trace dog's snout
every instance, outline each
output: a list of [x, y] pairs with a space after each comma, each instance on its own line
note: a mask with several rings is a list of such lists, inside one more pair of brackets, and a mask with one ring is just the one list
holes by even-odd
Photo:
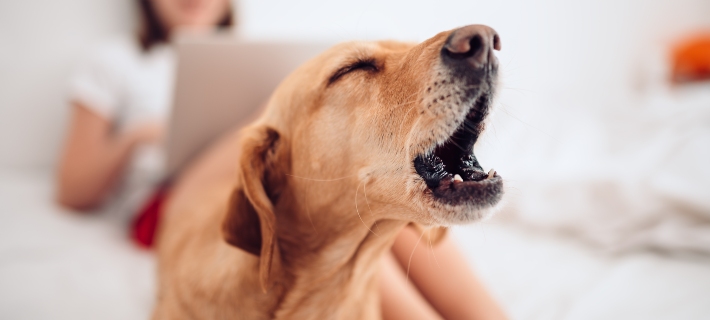
[[488, 66], [497, 66], [497, 61], [493, 54], [493, 50], [500, 50], [501, 46], [500, 37], [494, 29], [484, 25], [469, 25], [458, 29], [451, 33], [442, 50], [442, 55], [447, 62], [460, 66], [471, 67], [478, 69], [485, 68]]

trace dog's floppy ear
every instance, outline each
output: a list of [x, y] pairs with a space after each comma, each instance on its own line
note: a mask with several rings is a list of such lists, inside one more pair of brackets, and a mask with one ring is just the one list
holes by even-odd
[[425, 242], [430, 244], [435, 245], [441, 241], [445, 237], [449, 230], [445, 227], [425, 227], [417, 223], [413, 222], [409, 224], [422, 235], [422, 240], [427, 241]]
[[265, 293], [271, 286], [274, 274], [280, 269], [281, 259], [276, 236], [276, 218], [274, 206], [286, 183], [285, 174], [288, 167], [288, 155], [286, 143], [276, 130], [265, 126], [247, 127], [242, 133], [241, 152], [239, 163], [237, 185], [231, 196], [227, 214], [223, 223], [223, 232], [226, 241], [232, 245], [260, 257], [259, 273], [260, 283]]

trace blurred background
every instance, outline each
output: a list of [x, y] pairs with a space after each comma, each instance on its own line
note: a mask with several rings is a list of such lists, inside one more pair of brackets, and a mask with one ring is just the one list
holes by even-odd
[[[270, 1], [242, 0], [235, 2], [236, 36], [249, 39], [321, 40], [386, 39], [421, 41], [445, 30], [473, 23], [488, 24], [501, 34], [501, 88], [492, 121], [477, 153], [485, 168], [494, 167], [507, 181], [507, 200], [497, 217], [483, 223], [457, 228], [453, 232], [479, 274], [513, 319], [710, 319], [710, 166], [710, 84], [708, 74], [710, 51], [701, 47], [710, 32], [710, 0], [494, 1], [413, 1], [391, 0], [334, 1]], [[0, 2], [0, 319], [140, 319], [148, 316], [153, 299], [154, 263], [150, 253], [130, 246], [123, 228], [106, 222], [104, 217], [80, 217], [66, 214], [52, 201], [53, 176], [69, 113], [66, 84], [77, 63], [93, 46], [110, 36], [133, 33], [137, 25], [134, 1], [104, 0], [30, 0]], [[699, 66], [689, 71], [678, 66], [687, 59]], [[684, 55], [696, 44], [698, 54]]]

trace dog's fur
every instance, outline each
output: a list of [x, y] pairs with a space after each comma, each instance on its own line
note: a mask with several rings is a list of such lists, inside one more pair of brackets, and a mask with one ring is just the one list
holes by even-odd
[[440, 62], [440, 51], [451, 31], [446, 31], [420, 44], [392, 42], [355, 42], [338, 45], [302, 66], [281, 84], [270, 99], [263, 114], [254, 122], [220, 143], [182, 177], [171, 197], [158, 243], [160, 284], [154, 319], [379, 319], [380, 314], [376, 280], [380, 257], [390, 248], [398, 232], [410, 222], [431, 226], [473, 221], [484, 217], [490, 208], [486, 206], [452, 205], [436, 201], [411, 165], [414, 157], [449, 138], [466, 114], [462, 86]]

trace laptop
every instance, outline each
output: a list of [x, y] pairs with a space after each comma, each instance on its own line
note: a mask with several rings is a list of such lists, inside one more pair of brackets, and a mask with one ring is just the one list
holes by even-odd
[[166, 169], [169, 176], [173, 176], [181, 170], [213, 141], [226, 132], [231, 130], [253, 118], [256, 111], [265, 104], [273, 91], [284, 78], [303, 63], [329, 48], [334, 43], [266, 41], [242, 40], [226, 33], [208, 36], [179, 38], [176, 44], [177, 58], [176, 80], [173, 101], [173, 107], [168, 129]]

